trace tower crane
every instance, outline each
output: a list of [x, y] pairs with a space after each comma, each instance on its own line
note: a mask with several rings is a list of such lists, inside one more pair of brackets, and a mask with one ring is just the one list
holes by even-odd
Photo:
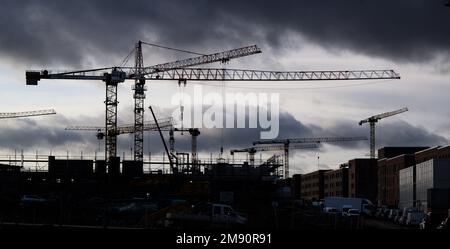
[[[250, 165], [254, 166], [255, 165], [255, 161], [254, 156], [256, 152], [273, 151], [282, 151], [284, 150], [284, 146], [274, 145], [271, 145], [267, 146], [259, 146], [255, 147], [255, 146], [247, 148], [230, 150], [230, 153], [233, 157], [233, 162], [234, 160], [234, 154], [237, 153], [248, 153]], [[291, 149], [314, 149], [319, 147], [319, 145], [314, 143], [309, 143], [311, 144], [302, 144], [293, 145], [289, 148]]]
[[253, 142], [253, 145], [274, 144], [282, 144], [284, 151], [284, 160], [285, 166], [284, 173], [284, 177], [287, 178], [289, 177], [289, 151], [291, 144], [295, 144], [326, 143], [341, 142], [358, 141], [367, 140], [367, 137], [314, 137], [310, 138], [304, 138], [282, 139], [275, 139], [261, 140]]
[[[142, 129], [144, 117], [144, 104], [145, 96], [144, 92], [146, 91], [145, 84], [146, 80], [145, 75], [164, 71], [177, 68], [182, 68], [205, 64], [217, 62], [226, 62], [232, 59], [251, 55], [261, 53], [261, 50], [255, 45], [207, 55], [201, 55], [197, 57], [187, 59], [168, 63], [161, 64], [145, 68], [143, 59], [142, 48], [142, 44], [153, 45], [142, 41], [137, 41], [135, 49], [135, 66], [134, 71], [129, 75], [135, 79], [135, 84], [133, 88], [134, 92], [135, 105], [134, 110], [135, 123], [134, 142], [135, 149], [134, 152], [134, 159], [138, 161], [142, 160], [143, 152], [143, 131]], [[192, 157], [193, 163], [196, 158]], [[183, 81], [179, 81], [180, 85]]]
[[390, 112], [388, 112], [372, 116], [359, 122], [359, 125], [362, 125], [366, 123], [369, 123], [370, 129], [370, 158], [375, 158], [375, 150], [376, 146], [375, 141], [375, 124], [380, 120], [389, 117], [408, 111], [407, 107], [394, 111]]
[[[143, 94], [145, 81], [150, 80], [168, 80], [172, 81], [185, 82], [189, 80], [200, 81], [313, 81], [336, 80], [359, 80], [400, 79], [399, 74], [392, 70], [325, 71], [270, 71], [252, 70], [205, 68], [189, 68], [192, 66], [221, 61], [225, 61], [231, 58], [237, 58], [262, 52], [255, 46], [251, 46], [224, 52], [202, 56], [179, 61], [141, 68], [142, 62], [137, 63], [135, 67], [110, 67], [77, 71], [49, 72], [48, 70], [34, 71], [26, 71], [26, 77], [27, 85], [37, 85], [39, 80], [44, 79], [87, 80], [100, 80], [106, 83], [106, 99], [105, 103], [106, 107], [105, 130], [105, 157], [108, 159], [116, 156], [117, 131], [117, 85], [127, 80], [135, 80], [135, 89], [135, 94]], [[138, 102], [139, 107], [134, 111], [139, 115], [143, 115], [142, 102]], [[140, 118], [135, 118], [135, 125], [139, 126]], [[142, 143], [141, 138], [136, 138], [135, 143]], [[139, 148], [135, 153], [143, 153]], [[137, 132], [141, 132], [141, 128], [136, 128]], [[137, 155], [135, 158], [139, 160], [141, 156]], [[136, 82], [141, 85], [136, 87]], [[142, 101], [145, 96], [140, 96]]]
[[14, 118], [27, 117], [36, 116], [51, 115], [56, 114], [55, 110], [51, 109], [47, 110], [39, 110], [35, 111], [17, 112], [1, 112], [0, 115], [0, 119]]
[[[102, 139], [105, 137], [105, 127], [95, 126], [69, 126], [64, 129], [70, 131], [96, 131], [97, 133], [97, 138]], [[128, 125], [123, 125], [117, 126], [116, 135], [126, 134], [130, 134], [135, 132], [134, 125], [130, 124], [126, 124]], [[157, 127], [155, 123], [151, 122], [145, 122], [143, 130], [146, 131], [157, 131]], [[164, 128], [172, 126], [172, 122], [171, 119], [162, 119], [162, 121], [160, 121], [159, 125]]]
[[136, 62], [135, 67], [109, 67], [85, 70], [52, 72], [48, 70], [30, 71], [26, 71], [26, 81], [27, 85], [37, 85], [41, 79], [80, 80], [96, 80], [105, 82], [106, 87], [105, 114], [105, 157], [108, 163], [110, 158], [116, 157], [117, 149], [117, 108], [118, 104], [117, 97], [117, 85], [128, 80], [135, 80], [134, 88], [135, 108], [135, 130], [137, 133], [135, 136], [135, 160], [142, 160], [143, 150], [143, 126], [144, 114], [145, 82], [147, 78], [145, 75], [163, 72], [168, 70], [193, 66], [216, 62], [221, 62], [236, 58], [247, 56], [262, 52], [256, 45], [231, 50], [177, 61], [147, 67], [143, 67], [142, 46], [143, 42], [139, 41], [136, 46]]

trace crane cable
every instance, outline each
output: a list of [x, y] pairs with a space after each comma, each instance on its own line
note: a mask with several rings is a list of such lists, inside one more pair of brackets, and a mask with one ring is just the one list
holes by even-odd
[[134, 53], [136, 49], [134, 47], [130, 52], [124, 59], [121, 64], [120, 67], [124, 67], [128, 62], [131, 57]]
[[161, 45], [147, 42], [141, 41], [141, 43], [146, 45], [160, 48], [164, 49], [169, 50], [180, 52], [191, 54], [203, 56], [207, 54], [204, 54], [187, 50], [175, 48]]
[[[151, 46], [168, 50], [170, 50], [185, 53], [197, 55], [201, 56], [205, 56], [207, 54], [204, 54], [187, 50], [170, 47], [152, 43], [141, 41], [141, 44], [148, 45], [146, 46]], [[124, 59], [120, 65], [120, 67], [124, 67], [129, 61], [131, 57], [134, 53], [136, 49], [137, 48], [133, 48], [130, 52]]]

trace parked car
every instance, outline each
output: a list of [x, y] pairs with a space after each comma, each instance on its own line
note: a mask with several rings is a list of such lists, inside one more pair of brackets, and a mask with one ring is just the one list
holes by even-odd
[[385, 209], [383, 213], [381, 218], [384, 219], [388, 219], [390, 213], [392, 209]]
[[388, 219], [393, 221], [399, 210], [397, 209], [391, 209], [388, 216]]
[[412, 211], [414, 212], [409, 212], [406, 219], [405, 225], [410, 226], [415, 226], [420, 225], [420, 224], [423, 220], [426, 215], [422, 212], [418, 211]]
[[450, 229], [450, 223], [449, 218], [445, 218], [437, 228], [438, 229]]
[[403, 215], [398, 219], [398, 224], [403, 225], [405, 225], [407, 216]]
[[326, 207], [323, 209], [324, 213], [333, 214], [335, 214], [339, 212], [336, 208], [332, 207]]
[[403, 213], [401, 212], [403, 211], [399, 210], [394, 218], [393, 222], [397, 224], [399, 224], [400, 218], [401, 218]]
[[379, 208], [377, 208], [375, 215], [376, 218], [379, 218], [381, 215], [383, 210], [380, 206]]
[[370, 216], [374, 213], [374, 207], [373, 203], [369, 200], [364, 198], [360, 198], [340, 197], [325, 197], [324, 201], [325, 207], [333, 207], [342, 212], [342, 213], [346, 213], [349, 209], [356, 209], [358, 210], [360, 214]]
[[426, 229], [430, 229], [430, 223], [429, 225], [430, 221], [429, 223], [430, 218], [430, 214], [428, 213], [427, 213], [422, 220], [419, 225], [419, 228], [422, 230]]
[[435, 229], [443, 223], [448, 216], [447, 214], [442, 212], [436, 211], [437, 212], [433, 211], [427, 213], [420, 224], [420, 229]]
[[398, 223], [401, 225], [406, 225], [407, 218], [409, 213], [414, 212], [418, 212], [417, 208], [411, 207], [407, 208], [405, 207], [402, 212], [402, 216], [399, 218]]

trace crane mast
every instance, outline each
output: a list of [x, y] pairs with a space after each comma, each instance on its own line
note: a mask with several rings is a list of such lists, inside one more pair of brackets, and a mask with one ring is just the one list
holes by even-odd
[[134, 92], [133, 96], [135, 101], [134, 112], [134, 118], [135, 122], [134, 127], [134, 161], [143, 161], [144, 129], [144, 108], [145, 90], [146, 92], [145, 83], [145, 79], [142, 74], [144, 65], [143, 59], [142, 48], [142, 42], [140, 41], [136, 44], [135, 73], [135, 83], [133, 88]]
[[194, 171], [199, 170], [197, 167], [198, 165], [197, 145], [197, 138], [200, 134], [200, 133], [199, 129], [195, 128], [191, 128], [188, 130], [191, 136], [191, 154], [192, 166]]

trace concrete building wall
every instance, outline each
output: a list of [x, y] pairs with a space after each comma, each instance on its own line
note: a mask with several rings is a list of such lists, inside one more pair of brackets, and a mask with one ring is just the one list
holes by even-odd
[[386, 194], [386, 198], [384, 201], [386, 205], [394, 207], [398, 207], [399, 197], [399, 170], [409, 167], [414, 166], [415, 162], [415, 157], [411, 154], [406, 154], [391, 158], [386, 161], [386, 179], [385, 184]]
[[416, 165], [416, 201], [417, 205], [421, 210], [425, 210], [427, 208], [428, 196], [428, 189], [437, 188], [450, 188], [450, 159], [433, 159]]
[[444, 147], [440, 147], [438, 150], [438, 156], [437, 158], [441, 159], [450, 158], [450, 146], [446, 146]]
[[85, 177], [93, 175], [93, 160], [61, 160], [57, 159], [53, 156], [49, 156], [48, 161], [48, 170], [49, 174], [53, 177]]
[[318, 171], [312, 172], [301, 176], [301, 192], [302, 198], [310, 200], [319, 200], [324, 198], [324, 173], [330, 170], [320, 170]]
[[414, 204], [414, 186], [415, 182], [414, 173], [415, 168], [416, 167], [413, 166], [406, 168], [399, 171], [399, 208], [404, 209], [402, 208], [412, 207]]
[[299, 199], [302, 198], [301, 191], [302, 190], [301, 186], [302, 182], [301, 183], [302, 175], [300, 174], [294, 174], [292, 178], [292, 182], [291, 186], [292, 188], [292, 194], [295, 199]]
[[377, 164], [377, 159], [369, 159], [365, 158], [363, 159], [354, 159], [349, 162], [349, 197], [365, 198], [375, 203], [377, 198], [378, 184], [377, 177], [378, 179]]
[[418, 164], [424, 162], [425, 162], [434, 158], [438, 158], [439, 156], [438, 152], [440, 147], [438, 145], [437, 147], [433, 147], [425, 150], [420, 151], [415, 153], [415, 160], [416, 164]]
[[379, 159], [377, 163], [378, 187], [377, 194], [378, 206], [385, 205], [386, 205], [387, 193], [387, 183], [386, 172], [387, 160], [388, 159], [384, 158], [383, 159]]
[[334, 170], [327, 172], [324, 173], [324, 197], [348, 197], [348, 168], [339, 168], [341, 169]]

